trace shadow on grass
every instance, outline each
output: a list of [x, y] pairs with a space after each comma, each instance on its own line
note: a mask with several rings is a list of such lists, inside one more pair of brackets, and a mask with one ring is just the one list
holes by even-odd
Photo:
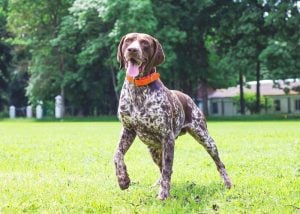
[[209, 121], [221, 121], [219, 122], [228, 121], [270, 121], [299, 121], [300, 119], [300, 114], [273, 114], [271, 115], [257, 114], [255, 115], [248, 115], [230, 116], [208, 116], [207, 119]]
[[139, 184], [135, 184], [134, 191], [132, 191], [132, 185], [131, 189], [124, 191], [128, 191], [127, 194], [121, 194], [125, 192], [121, 192], [120, 196], [121, 201], [125, 201], [126, 205], [132, 212], [137, 213], [145, 213], [145, 209], [151, 213], [204, 213], [217, 212], [220, 208], [222, 206], [217, 203], [217, 198], [223, 192], [227, 190], [221, 183], [213, 182], [206, 185], [202, 186], [189, 181], [184, 183], [173, 183], [171, 189], [171, 195], [168, 199], [164, 201], [160, 201], [157, 197], [158, 186], [152, 187], [149, 189], [144, 186]]
[[[208, 121], [221, 122], [233, 121], [244, 122], [268, 121], [300, 121], [300, 114], [275, 114], [271, 115], [250, 115], [228, 116], [208, 116], [207, 119]], [[116, 115], [104, 115], [96, 117], [92, 116], [82, 117], [73, 117], [67, 116], [62, 119], [57, 119], [53, 117], [45, 117], [39, 120], [34, 118], [30, 119], [28, 119], [24, 117], [19, 117], [15, 119], [10, 119], [7, 117], [9, 116], [5, 117], [0, 116], [0, 121], [24, 121], [45, 122], [113, 122], [118, 121], [118, 119]]]
[[63, 119], [49, 118], [45, 118], [38, 120], [34, 120], [37, 122], [114, 122], [118, 121], [118, 119], [116, 115], [108, 115], [108, 116], [90, 117], [64, 117]]
[[176, 184], [172, 185], [171, 194], [174, 201], [175, 199], [177, 204], [178, 203], [180, 207], [188, 207], [194, 209], [202, 208], [203, 209], [209, 209], [212, 211], [216, 211], [220, 208], [219, 207], [214, 200], [216, 198], [215, 195], [227, 190], [226, 189], [221, 182], [213, 182], [204, 186], [202, 186], [193, 182], [188, 181], [188, 182], [180, 184]]
[[0, 118], [0, 121], [7, 122], [5, 121], [14, 122], [37, 122], [41, 123], [46, 122], [114, 122], [119, 121], [117, 117], [118, 116], [101, 116], [97, 117], [66, 117], [62, 119], [58, 119], [50, 117], [45, 117], [41, 119], [36, 119], [34, 118], [28, 119], [24, 117], [17, 118], [13, 119], [5, 118]]

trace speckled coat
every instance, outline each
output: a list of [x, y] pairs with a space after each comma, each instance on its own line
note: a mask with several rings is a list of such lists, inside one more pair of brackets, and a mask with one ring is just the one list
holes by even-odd
[[[175, 140], [178, 136], [187, 132], [193, 136], [199, 143], [203, 145], [214, 161], [220, 174], [224, 181], [225, 185], [229, 188], [231, 187], [231, 182], [223, 164], [220, 159], [217, 148], [213, 140], [208, 133], [205, 119], [203, 114], [188, 95], [178, 91], [168, 90], [159, 79], [145, 86], [139, 87], [125, 80], [121, 93], [118, 111], [118, 115], [123, 125], [123, 129], [121, 133], [120, 140], [115, 152], [114, 160], [116, 168], [116, 173], [120, 188], [125, 189], [129, 188], [130, 181], [124, 160], [124, 155], [130, 147], [137, 135], [143, 143], [145, 143], [148, 147], [152, 158], [159, 168], [161, 175], [159, 181], [160, 189], [157, 197], [162, 200], [166, 199], [170, 194], [170, 185], [174, 153], [174, 148]], [[124, 51], [121, 44], [118, 49]]]
[[158, 82], [153, 83], [149, 86], [141, 87], [137, 87], [127, 81], [125, 81], [121, 94], [118, 115], [124, 126], [124, 128], [133, 129], [141, 140], [150, 147], [161, 148], [161, 140], [166, 136], [172, 135], [176, 137], [180, 133], [185, 120], [185, 116], [183, 107], [178, 98], [174, 93], [163, 86], [161, 82], [157, 83]]

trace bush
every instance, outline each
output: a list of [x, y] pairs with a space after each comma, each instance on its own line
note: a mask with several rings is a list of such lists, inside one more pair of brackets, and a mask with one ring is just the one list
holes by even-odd
[[[255, 93], [247, 92], [245, 93], [244, 94], [245, 106], [245, 110], [250, 112], [250, 114], [254, 114], [256, 109], [256, 95]], [[260, 105], [261, 109], [268, 109], [272, 108], [272, 104], [273, 104], [272, 98], [268, 97], [260, 96]], [[240, 110], [240, 95], [236, 95], [238, 96], [233, 97], [234, 102], [238, 107]]]

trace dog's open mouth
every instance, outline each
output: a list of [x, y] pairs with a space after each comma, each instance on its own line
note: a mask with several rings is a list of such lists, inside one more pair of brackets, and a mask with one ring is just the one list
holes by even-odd
[[138, 59], [134, 58], [130, 58], [127, 62], [127, 70], [126, 70], [128, 75], [132, 77], [134, 77], [138, 76], [140, 70], [141, 64], [142, 66], [142, 61]]

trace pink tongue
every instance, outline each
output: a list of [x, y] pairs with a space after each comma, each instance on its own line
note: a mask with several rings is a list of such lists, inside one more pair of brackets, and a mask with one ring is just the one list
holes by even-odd
[[135, 64], [133, 64], [133, 63], [129, 61], [128, 64], [127, 70], [127, 74], [132, 77], [136, 77], [139, 73], [139, 66]]

